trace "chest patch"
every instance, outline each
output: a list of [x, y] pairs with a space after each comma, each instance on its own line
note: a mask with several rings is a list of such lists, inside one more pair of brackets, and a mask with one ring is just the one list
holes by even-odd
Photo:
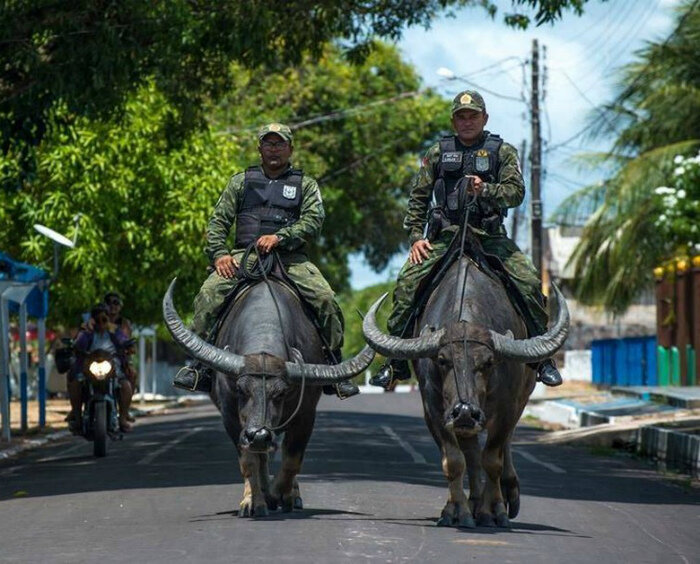
[[286, 185], [286, 183], [283, 187], [283, 197], [291, 200], [296, 198], [297, 191], [297, 187], [292, 185]]
[[462, 162], [463, 154], [460, 152], [446, 152], [442, 154], [442, 163], [451, 164], [461, 164]]
[[481, 149], [476, 152], [475, 157], [475, 170], [478, 172], [487, 172], [490, 168], [490, 162], [488, 150]]

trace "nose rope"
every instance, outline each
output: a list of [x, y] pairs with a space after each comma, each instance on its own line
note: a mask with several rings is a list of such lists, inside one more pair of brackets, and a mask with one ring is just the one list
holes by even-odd
[[[464, 248], [471, 206], [476, 200], [477, 196], [475, 192], [465, 203], [465, 209], [463, 214], [462, 227], [461, 225], [462, 233], [458, 259], [461, 265], [464, 255]], [[459, 292], [456, 297], [459, 304], [459, 311], [458, 320], [461, 320], [463, 311], [467, 277], [470, 264], [468, 260], [464, 269], [463, 278], [461, 289], [457, 288]], [[460, 387], [455, 366], [454, 341], [450, 340], [450, 353], [452, 357], [453, 365], [453, 376], [458, 398], [461, 404], [467, 403], [462, 397], [462, 393]], [[468, 340], [465, 332], [463, 340], [464, 358], [467, 359], [467, 344]], [[461, 375], [466, 377], [466, 370], [463, 365]]]

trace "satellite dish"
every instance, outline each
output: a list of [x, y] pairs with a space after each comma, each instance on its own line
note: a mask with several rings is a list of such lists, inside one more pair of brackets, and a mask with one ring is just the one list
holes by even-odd
[[38, 232], [47, 237], [56, 243], [71, 248], [75, 246], [74, 242], [69, 239], [63, 235], [57, 232], [52, 229], [41, 224], [34, 224], [33, 228], [34, 227]]

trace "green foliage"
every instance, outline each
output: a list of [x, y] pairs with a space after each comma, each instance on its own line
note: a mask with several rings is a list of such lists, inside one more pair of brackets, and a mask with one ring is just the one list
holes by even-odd
[[655, 225], [665, 243], [666, 248], [664, 255], [669, 256], [674, 255], [688, 256], [700, 253], [700, 153], [694, 157], [686, 158], [678, 154], [674, 160], [673, 185], [657, 187], [654, 191], [655, 217]]
[[38, 150], [38, 173], [35, 180], [0, 203], [0, 217], [10, 220], [0, 222], [0, 236], [7, 251], [31, 262], [42, 262], [51, 257], [50, 242], [30, 228], [33, 223], [44, 223], [72, 235], [68, 227], [75, 212], [81, 212], [78, 245], [65, 253], [52, 310], [53, 318], [69, 324], [77, 319], [77, 313], [88, 308], [110, 289], [119, 289], [130, 301], [129, 314], [138, 322], [154, 320], [165, 286], [176, 274], [182, 277], [178, 294], [192, 295], [204, 274], [203, 249], [203, 223], [226, 180], [235, 152], [233, 145], [203, 132], [189, 138], [184, 146], [171, 147], [168, 123], [179, 115], [153, 85], [148, 85], [126, 104], [124, 116], [118, 121], [102, 121], [72, 116], [63, 105], [55, 109], [51, 119], [70, 123], [70, 127], [50, 129]]
[[[697, 212], [690, 209], [692, 196], [698, 192], [687, 184], [695, 181], [694, 170], [689, 164], [688, 179], [673, 175], [679, 163], [673, 160], [696, 152], [700, 127], [700, 66], [696, 55], [700, 45], [700, 10], [695, 9], [697, 3], [686, 2], [679, 8], [677, 28], [666, 41], [648, 44], [640, 53], [638, 60], [624, 68], [620, 92], [613, 102], [595, 113], [598, 135], [614, 133], [616, 141], [610, 154], [590, 158], [590, 163], [606, 165], [611, 174], [601, 185], [586, 187], [564, 201], [553, 217], [559, 222], [570, 223], [593, 210], [585, 225], [581, 240], [571, 258], [576, 273], [575, 294], [582, 303], [602, 306], [614, 313], [623, 313], [639, 294], [652, 283], [652, 269], [678, 251], [686, 252], [697, 243], [697, 236], [691, 231]], [[676, 191], [685, 190], [688, 199], [676, 198], [679, 207], [669, 208], [670, 200], [655, 192], [658, 187], [667, 187], [671, 183]]]
[[[234, 61], [250, 69], [265, 65], [279, 68], [298, 64], [308, 52], [318, 57], [329, 40], [340, 40], [349, 59], [360, 62], [369, 52], [375, 37], [398, 39], [407, 25], [427, 25], [449, 7], [480, 5], [494, 15], [495, 3], [487, 0], [289, 0], [282, 3], [260, 0], [234, 1], [192, 0], [121, 0], [117, 2], [86, 0], [59, 2], [52, 0], [5, 0], [0, 11], [0, 146], [4, 154], [11, 150], [18, 160], [15, 167], [5, 167], [0, 178], [0, 188], [20, 189], [24, 180], [33, 180], [38, 172], [34, 148], [57, 123], [51, 121], [55, 105], [60, 101], [72, 115], [103, 118], [118, 116], [132, 95], [153, 81], [177, 112], [178, 120], [171, 123], [173, 136], [181, 136], [203, 124], [206, 100], [218, 97], [232, 86], [229, 64]], [[583, 0], [515, 0], [514, 4], [536, 6], [538, 23], [557, 20], [564, 8], [579, 12]]]
[[[51, 308], [54, 319], [70, 324], [107, 290], [117, 289], [125, 295], [129, 314], [137, 323], [160, 319], [160, 301], [166, 285], [176, 275], [179, 279], [177, 294], [183, 312], [206, 275], [206, 258], [203, 252], [207, 219], [229, 176], [258, 161], [256, 129], [265, 122], [286, 120], [295, 127], [295, 163], [314, 176], [327, 178], [321, 184], [327, 215], [321, 243], [310, 250], [335, 289], [347, 288], [347, 254], [363, 251], [373, 265], [381, 268], [405, 240], [401, 224], [406, 199], [405, 186], [417, 167], [421, 145], [448, 126], [447, 105], [436, 94], [419, 92], [419, 81], [413, 69], [401, 61], [396, 49], [377, 44], [363, 64], [348, 65], [337, 48], [328, 47], [315, 64], [309, 56], [298, 66], [279, 71], [252, 72], [234, 64], [231, 71], [237, 85], [219, 105], [208, 108], [213, 125], [174, 142], [170, 129], [182, 114], [152, 82], [127, 102], [123, 116], [104, 120], [75, 116], [63, 104], [54, 108], [50, 122], [62, 124], [51, 128], [37, 149], [37, 176], [0, 201], [0, 235], [4, 250], [28, 262], [47, 263], [51, 256], [50, 242], [31, 229], [32, 223], [42, 223], [69, 234], [73, 214], [83, 213], [77, 247], [66, 252]], [[11, 152], [0, 160], [0, 167], [12, 168], [15, 155]], [[332, 113], [342, 107], [352, 111]], [[302, 119], [317, 115], [316, 121]]]
[[[346, 292], [339, 295], [339, 303], [344, 314], [346, 324], [343, 357], [347, 358], [359, 352], [366, 345], [362, 332], [360, 314], [364, 316], [374, 302], [384, 293], [389, 294], [377, 316], [377, 320], [380, 327], [385, 327], [391, 307], [391, 294], [394, 286], [394, 282], [386, 282], [353, 292]], [[385, 359], [378, 354], [370, 367], [370, 371], [374, 372]]]

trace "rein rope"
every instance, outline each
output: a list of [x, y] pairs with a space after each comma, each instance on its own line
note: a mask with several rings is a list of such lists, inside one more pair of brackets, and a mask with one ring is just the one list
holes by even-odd
[[[276, 252], [272, 252], [262, 257], [259, 252], [254, 241], [246, 248], [240, 264], [240, 270], [243, 277], [252, 280], [263, 280], [267, 287], [275, 307], [281, 328], [283, 323], [281, 312], [278, 302], [269, 280], [268, 275], [273, 269], [275, 261], [279, 261], [279, 257]], [[272, 432], [276, 432], [287, 426], [298, 413], [301, 407], [304, 398], [306, 374], [303, 374], [299, 395], [299, 399], [293, 413], [281, 424], [277, 426], [268, 428]], [[264, 368], [264, 357], [263, 359], [263, 369], [260, 375], [262, 378], [263, 400], [263, 417], [262, 421], [265, 422], [267, 418], [266, 374]], [[287, 340], [286, 336], [283, 331], [283, 340], [288, 359], [292, 360], [291, 348]], [[248, 259], [253, 251], [255, 252], [256, 260], [252, 268], [247, 265]]]
[[[462, 233], [460, 244], [458, 260], [461, 264], [465, 256], [464, 248], [468, 226], [470, 210], [477, 197], [476, 193], [466, 200], [461, 229]], [[459, 309], [458, 322], [460, 322], [463, 311], [467, 277], [470, 264], [467, 260], [463, 275], [462, 287], [456, 297], [459, 304]], [[462, 399], [462, 394], [454, 365], [455, 354], [454, 353], [454, 340], [450, 340], [450, 351], [453, 361], [453, 376], [458, 398], [461, 404], [467, 403]], [[467, 358], [467, 343], [476, 340], [468, 339], [465, 332], [462, 339], [464, 355]]]

